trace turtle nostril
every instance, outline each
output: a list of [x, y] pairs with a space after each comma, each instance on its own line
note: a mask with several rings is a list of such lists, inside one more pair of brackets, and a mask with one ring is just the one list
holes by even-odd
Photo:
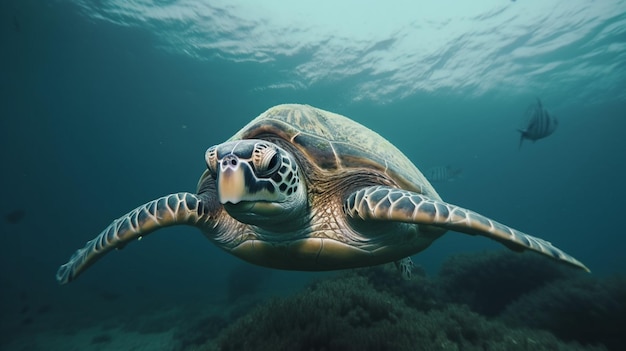
[[222, 167], [235, 166], [239, 165], [238, 164], [238, 158], [233, 156], [228, 156], [222, 160], [221, 163]]

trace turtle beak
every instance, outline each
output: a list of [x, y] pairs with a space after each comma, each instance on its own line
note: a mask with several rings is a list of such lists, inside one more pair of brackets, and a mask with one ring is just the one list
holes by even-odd
[[229, 202], [233, 204], [239, 203], [244, 197], [246, 193], [245, 178], [245, 170], [237, 156], [231, 154], [222, 159], [219, 164], [219, 170], [217, 178], [217, 188], [219, 200], [221, 204], [225, 204]]

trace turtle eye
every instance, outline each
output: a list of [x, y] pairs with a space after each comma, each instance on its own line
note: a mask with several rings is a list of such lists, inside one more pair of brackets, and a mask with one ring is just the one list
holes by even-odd
[[216, 177], [217, 163], [217, 150], [216, 146], [213, 146], [208, 149], [207, 150], [205, 154], [205, 162], [206, 160], [208, 170], [210, 171], [214, 179]]
[[279, 169], [281, 154], [280, 149], [270, 143], [260, 142], [255, 145], [252, 157], [252, 161], [257, 177], [268, 178]]
[[274, 149], [266, 149], [262, 156], [259, 160], [260, 162], [256, 165], [257, 175], [260, 177], [269, 177], [278, 170], [279, 166], [280, 154]]
[[278, 168], [278, 164], [279, 156], [278, 154], [274, 154], [270, 160], [270, 161], [267, 167], [269, 171], [270, 170], [273, 170]]

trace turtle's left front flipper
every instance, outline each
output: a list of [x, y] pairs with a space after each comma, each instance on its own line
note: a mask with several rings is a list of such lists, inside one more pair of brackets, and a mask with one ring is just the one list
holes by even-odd
[[70, 282], [92, 264], [111, 250], [122, 247], [131, 241], [138, 239], [153, 232], [158, 229], [174, 225], [186, 224], [199, 226], [209, 219], [210, 215], [206, 206], [199, 195], [188, 193], [176, 193], [153, 200], [133, 210], [114, 221], [95, 238], [87, 242], [84, 247], [76, 251], [68, 262], [59, 267], [56, 276], [57, 281], [61, 284]]
[[545, 240], [531, 236], [497, 222], [475, 212], [419, 194], [406, 190], [383, 186], [374, 186], [361, 189], [351, 194], [344, 203], [344, 211], [353, 218], [359, 218], [363, 220], [378, 220], [395, 221], [430, 225], [468, 234], [485, 236], [500, 242], [512, 250], [519, 251], [527, 249], [534, 251], [584, 270], [590, 271], [585, 265]]

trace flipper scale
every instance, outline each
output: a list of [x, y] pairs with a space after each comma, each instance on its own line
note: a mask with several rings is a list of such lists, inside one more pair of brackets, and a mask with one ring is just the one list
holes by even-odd
[[121, 248], [129, 242], [142, 237], [160, 228], [178, 224], [195, 224], [206, 216], [201, 200], [197, 195], [183, 192], [169, 195], [156, 199], [136, 208], [125, 215], [115, 220], [96, 237], [86, 243], [84, 247], [78, 250], [73, 254], [68, 262], [59, 267], [56, 276], [57, 281], [61, 284], [65, 284], [71, 281], [92, 264], [111, 250]]
[[549, 242], [509, 227], [470, 210], [427, 197], [427, 196], [402, 189], [384, 186], [374, 186], [359, 190], [350, 195], [345, 201], [344, 210], [350, 217], [365, 220], [382, 220], [431, 225], [472, 235], [481, 235], [500, 242], [514, 251], [531, 250], [584, 270], [590, 271], [585, 265], [556, 247]]

